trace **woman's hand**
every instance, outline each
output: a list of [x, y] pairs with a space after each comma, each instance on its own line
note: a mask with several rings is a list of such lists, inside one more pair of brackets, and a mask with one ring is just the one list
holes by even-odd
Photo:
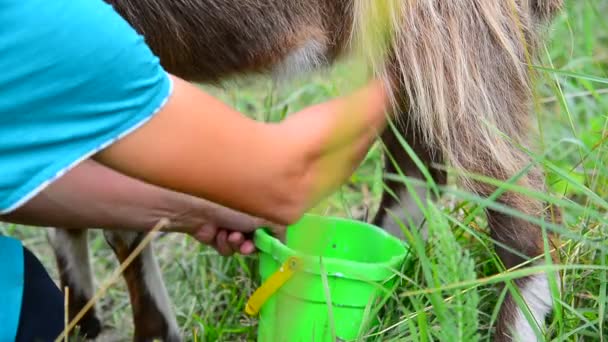
[[[285, 119], [276, 129], [276, 133], [286, 146], [286, 156], [282, 160], [288, 162], [279, 170], [290, 170], [281, 176], [277, 175], [275, 179], [284, 180], [286, 184], [276, 184], [276, 191], [280, 192], [279, 186], [291, 190], [286, 194], [290, 199], [285, 203], [293, 203], [296, 213], [289, 215], [296, 219], [304, 212], [328, 195], [336, 190], [349, 178], [359, 165], [378, 135], [384, 129], [386, 122], [385, 110], [387, 106], [388, 98], [384, 87], [380, 81], [373, 81], [364, 88], [351, 95], [309, 107]], [[289, 212], [290, 208], [284, 209]]]
[[215, 203], [202, 200], [196, 197], [174, 192], [169, 192], [170, 206], [174, 208], [171, 223], [171, 230], [185, 232], [204, 244], [210, 245], [217, 250], [220, 255], [227, 256], [237, 253], [248, 255], [256, 251], [252, 238], [254, 232], [262, 227], [269, 229], [274, 236], [282, 240], [285, 238], [285, 226], [280, 225], [227, 208]]

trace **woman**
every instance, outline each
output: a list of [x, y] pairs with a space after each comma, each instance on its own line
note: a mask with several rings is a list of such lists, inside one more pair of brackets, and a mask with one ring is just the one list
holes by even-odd
[[[221, 206], [228, 216], [238, 212], [246, 222], [240, 227], [225, 227], [220, 218], [181, 229], [219, 247], [239, 250], [246, 242], [239, 231], [248, 231], [257, 218], [283, 225], [292, 223], [346, 180], [359, 163], [385, 123], [386, 93], [380, 82], [373, 82], [353, 95], [308, 108], [276, 124], [255, 122], [208, 95], [197, 87], [167, 73], [139, 35], [108, 5], [100, 0], [76, 1], [0, 0], [3, 9], [0, 13], [0, 203], [0, 213], [8, 221], [44, 225], [74, 222], [73, 227], [125, 227], [136, 230], [148, 229], [140, 222], [129, 222], [139, 211], [116, 215], [111, 222], [105, 222], [108, 212], [113, 212], [114, 197], [127, 196], [129, 203], [139, 203], [142, 212], [169, 197], [178, 198], [168, 211], [170, 216], [188, 207]], [[61, 294], [48, 292], [50, 281], [33, 256], [16, 241], [4, 238], [0, 247], [0, 302], [10, 304], [2, 308], [0, 337], [27, 339], [24, 334], [34, 330], [43, 339], [51, 339], [61, 331]], [[37, 315], [24, 315], [25, 294], [31, 298], [53, 302]], [[93, 188], [96, 179], [93, 172], [104, 172], [109, 182]], [[75, 191], [87, 182], [91, 186], [84, 201]], [[218, 226], [237, 230], [231, 235], [218, 233]], [[31, 290], [32, 279], [48, 287]], [[115, 181], [124, 181], [122, 188], [108, 187]], [[141, 191], [128, 191], [132, 187], [146, 187]], [[45, 330], [42, 322], [53, 321]], [[250, 245], [240, 252], [252, 252]]]

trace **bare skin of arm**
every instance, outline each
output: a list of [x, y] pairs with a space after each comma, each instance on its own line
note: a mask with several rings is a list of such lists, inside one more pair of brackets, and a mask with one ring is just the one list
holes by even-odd
[[[83, 162], [15, 212], [1, 218], [6, 221], [32, 225], [61, 227], [67, 229], [96, 228], [146, 231], [163, 217], [172, 220], [169, 230], [187, 233], [217, 249], [223, 256], [237, 252], [248, 254], [254, 251], [253, 243], [244, 236], [262, 225], [272, 227], [279, 238], [284, 232], [284, 226], [271, 224], [259, 218], [263, 216], [284, 223], [292, 223], [311, 205], [337, 187], [351, 174], [365, 154], [376, 133], [384, 125], [384, 91], [377, 82], [350, 98], [342, 98], [308, 108], [279, 124], [263, 124], [249, 119], [183, 81], [175, 79], [176, 85], [174, 94], [162, 112], [142, 128], [100, 154], [98, 159], [120, 170], [162, 186], [191, 193], [188, 195], [153, 185], [123, 174], [92, 160]], [[254, 214], [249, 215], [197, 197], [202, 196]], [[203, 110], [190, 110], [190, 108], [207, 108]], [[155, 151], [148, 155], [141, 151]]]
[[121, 174], [92, 160], [86, 160], [51, 185], [19, 209], [1, 218], [5, 221], [29, 225], [60, 227], [64, 229], [76, 229], [97, 228], [146, 232], [153, 227], [161, 218], [170, 219], [170, 225], [164, 230], [189, 234], [198, 240], [213, 247], [222, 255], [228, 256], [234, 253], [250, 254], [256, 251], [252, 242], [244, 236], [262, 226], [274, 227], [276, 235], [281, 235], [283, 230], [262, 220], [199, 198], [158, 187]]
[[352, 95], [313, 106], [291, 115], [281, 123], [270, 124], [252, 120], [205, 93], [197, 87], [174, 76], [174, 92], [164, 107], [145, 125], [94, 156], [96, 160], [120, 172], [156, 185], [209, 200], [248, 214], [282, 224], [291, 224], [321, 199], [338, 188], [355, 170], [386, 122], [387, 95], [381, 82], [375, 81]]

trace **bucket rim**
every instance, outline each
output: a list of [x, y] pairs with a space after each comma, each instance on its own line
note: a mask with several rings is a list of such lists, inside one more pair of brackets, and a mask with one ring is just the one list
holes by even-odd
[[270, 234], [268, 227], [262, 227], [255, 232], [254, 237], [254, 243], [261, 253], [269, 255], [278, 263], [282, 263], [290, 257], [295, 256], [299, 258], [302, 262], [302, 266], [301, 271], [314, 274], [320, 274], [321, 270], [319, 261], [322, 260], [324, 271], [329, 277], [336, 277], [359, 280], [362, 276], [371, 281], [385, 281], [390, 280], [404, 263], [406, 263], [410, 256], [411, 248], [406, 242], [398, 239], [379, 227], [370, 223], [336, 216], [327, 216], [315, 214], [305, 214], [300, 220], [316, 217], [333, 221], [339, 221], [353, 223], [367, 227], [382, 235], [396, 245], [400, 251], [385, 261], [365, 262], [327, 257], [320, 258], [318, 255], [308, 254], [293, 249], [284, 244], [277, 238]]

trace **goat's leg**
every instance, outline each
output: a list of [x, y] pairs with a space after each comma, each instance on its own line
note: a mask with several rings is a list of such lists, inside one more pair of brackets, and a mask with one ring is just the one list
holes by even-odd
[[[134, 324], [134, 341], [151, 341], [158, 339], [168, 342], [181, 341], [179, 329], [172, 309], [170, 300], [159, 268], [153, 253], [152, 245], [148, 244], [125, 270], [123, 274], [129, 293], [132, 308]], [[109, 231], [104, 231], [105, 240], [110, 244], [118, 259], [122, 264], [144, 237], [144, 233]]]
[[[543, 332], [546, 318], [553, 308], [553, 301], [548, 274], [540, 273], [515, 280], [516, 288], [530, 312], [535, 322], [529, 322], [523, 311], [527, 309], [518, 306], [512, 293], [508, 292], [499, 314], [496, 330], [496, 341], [536, 341], [535, 333], [531, 324], [536, 324]], [[531, 258], [537, 258], [530, 266], [543, 264], [544, 243], [540, 227], [525, 220], [512, 217], [496, 211], [488, 210], [488, 221], [490, 225], [492, 238], [499, 244], [496, 248], [497, 252], [506, 268], [511, 268], [521, 264]], [[507, 193], [503, 202], [516, 202], [511, 205], [521, 212], [536, 216], [554, 216], [545, 212], [542, 202], [531, 199], [523, 199], [519, 196]], [[557, 249], [554, 243], [553, 236], [549, 232], [550, 243], [549, 248], [556, 248], [551, 253], [553, 262], [557, 262]], [[559, 274], [555, 274], [555, 278], [559, 280]], [[530, 213], [530, 206], [535, 211]], [[558, 213], [556, 219], [560, 220]]]
[[[60, 278], [62, 289], [69, 287], [69, 303], [68, 308], [70, 321], [74, 318], [93, 296], [93, 279], [90, 265], [88, 249], [88, 230], [66, 230], [59, 228], [50, 228], [47, 235], [54, 252]], [[95, 311], [95, 307], [92, 307], [83, 317], [78, 323], [79, 330], [81, 335], [87, 338], [96, 338], [99, 334], [101, 330], [101, 323]]]
[[[496, 250], [506, 268], [512, 268], [531, 258], [540, 257], [534, 265], [540, 264], [543, 260], [544, 244], [540, 227], [526, 220], [518, 218], [493, 210], [486, 210], [492, 237], [497, 243]], [[401, 223], [413, 222], [415, 228], [421, 229], [422, 237], [427, 238], [422, 223], [424, 217], [413, 197], [402, 182], [390, 180], [384, 182], [389, 191], [384, 191], [379, 209], [373, 222], [400, 238], [402, 234]], [[499, 342], [516, 341], [536, 341], [533, 328], [525, 317], [522, 309], [518, 307], [512, 294], [508, 293], [501, 308], [497, 322], [495, 340]], [[515, 285], [539, 327], [543, 327], [545, 319], [552, 309], [552, 299], [547, 274], [542, 273], [516, 280]], [[558, 224], [561, 219], [559, 212], [548, 212], [543, 202], [536, 199], [511, 192], [506, 192], [497, 201], [532, 217], [551, 216]], [[423, 179], [421, 172], [403, 149], [392, 132], [387, 131], [383, 136], [383, 141], [402, 173], [407, 176]], [[446, 176], [444, 172], [429, 165], [440, 162], [440, 155], [431, 152], [421, 144], [417, 144], [410, 133], [403, 136], [428, 169], [438, 186], [445, 184]], [[544, 191], [544, 178], [538, 169], [533, 169], [519, 182], [532, 190]], [[486, 176], [501, 179], [506, 175], [499, 167], [492, 168], [492, 163], [481, 165], [465, 165], [468, 171], [484, 174]], [[484, 184], [472, 182], [468, 184], [481, 196], [489, 196], [497, 189]], [[430, 192], [423, 186], [416, 190], [423, 204]], [[394, 174], [396, 169], [393, 162], [387, 155], [385, 172]], [[487, 163], [490, 159], [479, 158]], [[526, 160], [524, 156], [520, 156], [520, 160]], [[556, 252], [552, 252], [554, 262]], [[478, 154], [480, 151], [470, 151]]]
[[[496, 252], [507, 269], [528, 262], [525, 267], [543, 264], [544, 260], [544, 242], [541, 228], [535, 223], [490, 208], [486, 211], [492, 239], [496, 242]], [[519, 279], [514, 282], [517, 291], [530, 311], [537, 326], [543, 331], [546, 317], [552, 311], [553, 301], [550, 289], [548, 274], [540, 273]], [[501, 307], [497, 322], [495, 340], [500, 342], [513, 341], [537, 341], [533, 328], [524, 315], [522, 308], [518, 307], [511, 291], [509, 291]], [[516, 210], [531, 217], [540, 218], [546, 218], [554, 223], [561, 223], [561, 215], [547, 209], [544, 202], [535, 198], [514, 192], [505, 192], [497, 199], [498, 203]], [[477, 154], [487, 163], [474, 165], [463, 164], [469, 171], [504, 181], [504, 176], [510, 177], [514, 176], [497, 166], [499, 162], [492, 162], [491, 158], [483, 158], [483, 154]], [[517, 183], [533, 191], [545, 191], [544, 177], [539, 169], [534, 168], [521, 177]], [[489, 196], [497, 189], [493, 186], [477, 182], [470, 182], [473, 191], [484, 197]], [[553, 261], [557, 262], [557, 250], [553, 234], [548, 231], [548, 235]], [[527, 157], [514, 149], [510, 152], [517, 156], [516, 160], [521, 160], [519, 170], [525, 169], [528, 160]], [[478, 149], [472, 148], [470, 153], [479, 153]], [[529, 260], [536, 257], [534, 261]]]
[[[496, 341], [537, 341], [533, 328], [531, 324], [537, 325], [542, 333], [544, 329], [546, 316], [553, 310], [553, 300], [550, 288], [549, 279], [547, 273], [540, 273], [515, 280], [514, 282], [521, 297], [524, 301], [527, 308], [518, 307], [512, 293], [508, 292], [499, 314], [496, 329]], [[521, 220], [512, 218], [500, 213], [489, 211], [488, 216], [491, 225], [493, 238], [498, 242], [516, 250], [523, 251], [531, 257], [537, 257], [543, 253], [541, 232], [537, 227]], [[525, 260], [501, 247], [497, 247], [498, 253], [507, 269], [518, 265]], [[529, 322], [523, 311], [529, 309], [535, 322]], [[543, 260], [541, 255], [539, 261], [531, 265], [541, 265]], [[555, 276], [559, 280], [559, 275]]]
[[[373, 220], [373, 224], [381, 227], [399, 238], [403, 238], [402, 224], [407, 226], [411, 222], [413, 226], [408, 228], [420, 229], [422, 238], [426, 238], [426, 230], [423, 225], [424, 221], [424, 215], [414, 196], [406, 186], [404, 182], [388, 179], [384, 181], [386, 188], [383, 192], [379, 208]], [[391, 174], [403, 173], [406, 177], [411, 177], [424, 182], [424, 176], [418, 167], [408, 155], [390, 126], [383, 134], [382, 140], [386, 148], [384, 173]], [[436, 163], [441, 163], [442, 157], [438, 151], [433, 151], [426, 145], [417, 140], [411, 131], [404, 129], [400, 129], [400, 134], [413, 150], [419, 159], [424, 163], [435, 183], [439, 186], [446, 184], [446, 173], [430, 165]], [[425, 205], [427, 197], [433, 194], [428, 186], [411, 184], [423, 206]]]

